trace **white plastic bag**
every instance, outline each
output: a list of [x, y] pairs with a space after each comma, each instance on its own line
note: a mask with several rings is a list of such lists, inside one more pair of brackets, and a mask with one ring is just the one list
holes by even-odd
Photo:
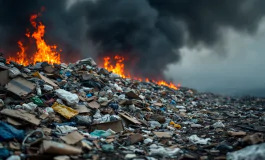
[[74, 105], [78, 103], [79, 101], [79, 97], [77, 95], [62, 89], [59, 89], [55, 90], [57, 96], [62, 99], [68, 102], [66, 103], [69, 105]]
[[191, 143], [200, 144], [207, 144], [209, 140], [212, 140], [209, 138], [205, 138], [207, 139], [200, 138], [196, 135], [191, 135], [193, 136], [188, 137], [189, 141], [193, 142]]
[[48, 91], [54, 90], [53, 89], [53, 87], [49, 85], [45, 84], [44, 83], [43, 90]]
[[150, 151], [150, 155], [156, 155], [168, 157], [169, 156], [173, 156], [180, 152], [181, 151], [180, 148], [169, 149], [169, 148], [160, 147], [156, 149], [151, 148]]
[[220, 121], [217, 122], [212, 125], [214, 128], [224, 128], [226, 126]]

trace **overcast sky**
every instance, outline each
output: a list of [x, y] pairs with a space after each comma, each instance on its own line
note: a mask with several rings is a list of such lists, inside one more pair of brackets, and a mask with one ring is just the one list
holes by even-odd
[[[210, 49], [203, 47], [198, 47], [193, 49], [183, 48], [181, 50], [182, 58], [181, 62], [175, 65], [170, 65], [169, 70], [165, 72], [166, 76], [174, 79], [176, 83], [180, 82], [184, 86], [191, 87], [201, 91], [208, 91], [225, 94], [261, 94], [265, 95], [265, 71], [265, 18], [260, 24], [258, 32], [253, 36], [251, 36], [233, 31], [228, 29], [223, 32], [224, 38], [223, 42], [225, 47], [226, 48], [222, 50], [218, 47]], [[218, 53], [213, 54], [213, 52], [226, 52], [226, 57], [219, 56]], [[259, 90], [263, 89], [263, 91]]]

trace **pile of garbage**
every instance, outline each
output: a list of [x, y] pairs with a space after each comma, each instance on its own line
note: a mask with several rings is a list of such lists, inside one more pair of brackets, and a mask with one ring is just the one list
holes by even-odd
[[0, 159], [16, 160], [25, 159], [29, 160], [42, 159], [67, 160], [74, 159], [90, 159], [94, 160], [103, 159], [152, 160], [167, 159], [190, 160], [206, 160], [210, 159], [221, 160], [225, 159], [232, 160], [252, 160], [265, 159], [265, 145], [264, 141], [265, 123], [265, 98], [246, 97], [238, 98], [207, 93], [199, 93], [193, 89], [182, 87], [176, 90], [150, 82], [142, 82], [130, 79], [126, 79], [97, 66], [96, 62], [91, 58], [84, 59], [72, 64], [57, 64], [51, 65], [45, 62], [36, 63], [35, 65], [23, 66], [13, 62], [7, 63], [4, 57], [0, 57]]

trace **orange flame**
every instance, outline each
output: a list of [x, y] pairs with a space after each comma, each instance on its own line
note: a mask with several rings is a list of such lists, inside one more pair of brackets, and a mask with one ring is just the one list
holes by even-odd
[[113, 72], [114, 73], [119, 75], [123, 78], [126, 78], [127, 77], [124, 72], [124, 63], [123, 65], [124, 58], [120, 56], [115, 56], [114, 58], [116, 61], [115, 68], [112, 64], [111, 66], [110, 59], [112, 58], [108, 57], [105, 57], [104, 60], [104, 68], [108, 70]]
[[35, 21], [37, 17], [37, 15], [36, 14], [31, 16], [30, 21], [33, 27], [37, 29], [32, 35], [32, 36], [36, 41], [37, 48], [37, 52], [35, 53], [33, 62], [35, 63], [37, 62], [41, 62], [45, 61], [49, 63], [59, 63], [61, 62], [60, 58], [60, 54], [56, 52], [56, 50], [57, 46], [55, 45], [51, 46], [47, 45], [43, 38], [45, 33], [45, 27], [40, 21], [38, 26], [37, 23]]
[[37, 50], [33, 57], [28, 57], [30, 56], [25, 54], [25, 49], [21, 41], [18, 42], [21, 52], [19, 52], [17, 53], [17, 57], [9, 57], [7, 60], [9, 63], [11, 60], [23, 65], [28, 65], [31, 63], [35, 64], [37, 62], [44, 62], [44, 61], [52, 64], [55, 63], [61, 63], [61, 61], [60, 54], [56, 51], [57, 47], [56, 45], [51, 46], [47, 45], [44, 39], [43, 39], [45, 32], [45, 27], [41, 22], [37, 23], [36, 20], [36, 19], [38, 16], [39, 15], [35, 14], [30, 17], [30, 21], [32, 25], [36, 30], [31, 35], [29, 31], [27, 29], [27, 33], [25, 34], [28, 38], [32, 38], [31, 37], [35, 39], [36, 43]]
[[20, 64], [24, 65], [28, 65], [29, 63], [29, 62], [25, 53], [25, 49], [22, 42], [20, 41], [18, 41], [18, 44], [21, 51], [16, 53], [17, 57], [10, 57], [6, 60], [9, 61], [7, 62], [14, 61]]
[[[112, 59], [109, 57], [105, 57], [103, 58], [104, 62], [104, 68], [107, 69], [107, 70], [119, 75], [120, 77], [124, 78], [128, 78], [140, 81], [143, 81], [142, 78], [136, 77], [131, 78], [130, 74], [126, 73], [125, 72], [124, 65], [125, 67], [123, 60], [124, 62], [124, 58], [121, 56], [116, 55], [115, 57], [114, 55], [114, 60], [116, 60], [116, 61], [115, 65], [112, 65], [110, 61]], [[151, 81], [147, 78], [144, 80], [147, 82], [151, 82], [156, 84], [161, 86], [166, 86], [176, 90], [181, 86], [180, 84], [176, 85], [170, 82], [171, 83], [168, 83], [162, 80], [156, 81], [153, 80]]]

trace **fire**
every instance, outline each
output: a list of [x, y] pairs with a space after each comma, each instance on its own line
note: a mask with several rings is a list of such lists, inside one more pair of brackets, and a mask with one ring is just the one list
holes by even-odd
[[[119, 75], [123, 78], [128, 78], [140, 81], [143, 81], [143, 79], [138, 77], [131, 77], [130, 74], [126, 73], [125, 72], [124, 65], [125, 67], [123, 60], [124, 62], [124, 58], [121, 56], [116, 55], [115, 57], [114, 55], [114, 60], [116, 61], [115, 65], [112, 65], [110, 61], [111, 61], [111, 58], [109, 57], [105, 57], [103, 58], [104, 62], [104, 68], [107, 69], [107, 70]], [[169, 87], [176, 90], [180, 87], [180, 84], [176, 85], [170, 82], [171, 83], [167, 83], [167, 82], [162, 80], [156, 81], [153, 80], [151, 81], [147, 78], [145, 78], [145, 82], [150, 82], [157, 84], [157, 85], [161, 85]]]
[[9, 61], [7, 62], [14, 61], [20, 64], [24, 65], [28, 65], [29, 63], [29, 62], [25, 53], [25, 49], [22, 42], [20, 41], [18, 41], [18, 44], [21, 51], [16, 53], [17, 57], [10, 57], [6, 60]]
[[119, 75], [123, 78], [129, 77], [125, 75], [124, 70], [124, 63], [123, 65], [124, 58], [120, 56], [115, 56], [114, 58], [116, 61], [115, 67], [111, 64], [110, 59], [112, 58], [108, 57], [105, 57], [104, 60], [104, 68], [115, 73]]
[[37, 50], [33, 57], [27, 57], [30, 56], [25, 54], [25, 49], [22, 42], [20, 40], [18, 43], [19, 46], [21, 50], [22, 51], [17, 53], [17, 57], [9, 57], [7, 60], [8, 62], [13, 61], [23, 65], [28, 65], [32, 63], [34, 64], [37, 62], [47, 62], [51, 64], [56, 63], [61, 63], [61, 61], [60, 54], [56, 51], [57, 47], [56, 45], [51, 46], [46, 43], [44, 39], [45, 29], [45, 25], [42, 24], [42, 22], [36, 22], [36, 18], [41, 14], [35, 14], [30, 17], [31, 26], [32, 25], [35, 29], [35, 31], [31, 34], [27, 29], [27, 33], [25, 34], [28, 38], [32, 38], [35, 39], [36, 45]]
[[37, 15], [36, 14], [31, 16], [30, 21], [32, 25], [36, 30], [31, 36], [36, 40], [37, 50], [37, 51], [34, 56], [34, 61], [33, 59], [34, 64], [37, 62], [41, 62], [45, 61], [52, 64], [53, 63], [59, 63], [61, 62], [60, 58], [60, 54], [56, 52], [57, 46], [55, 45], [51, 46], [47, 45], [43, 38], [45, 33], [45, 27], [40, 21], [38, 26], [36, 22]]

